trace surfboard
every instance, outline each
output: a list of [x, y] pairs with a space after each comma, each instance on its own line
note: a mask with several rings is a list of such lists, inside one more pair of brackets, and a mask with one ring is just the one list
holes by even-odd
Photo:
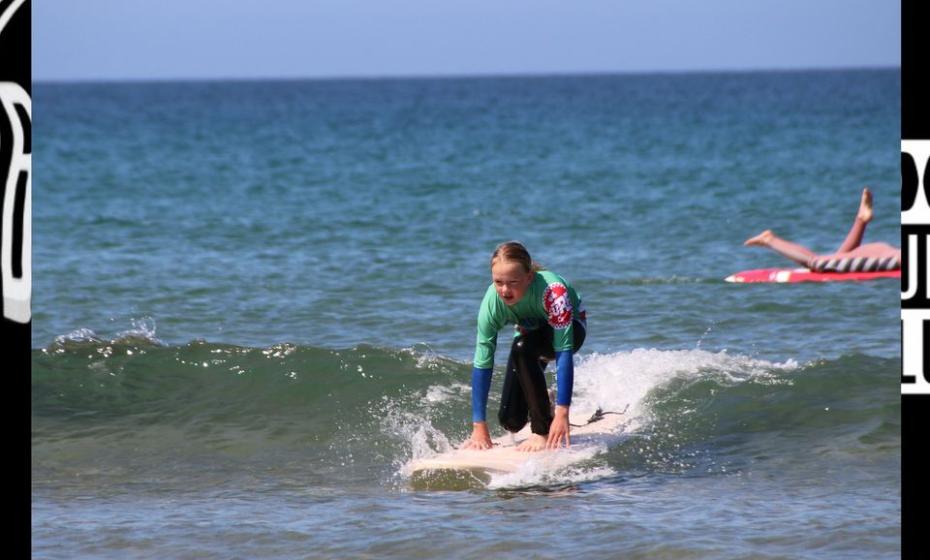
[[900, 270], [870, 272], [815, 272], [805, 268], [792, 269], [774, 268], [757, 269], [738, 272], [725, 278], [725, 281], [735, 283], [787, 283], [810, 282], [853, 281], [864, 281], [885, 278], [900, 278], [901, 274]]
[[[413, 487], [417, 489], [462, 489], [486, 487], [495, 476], [517, 473], [521, 471], [546, 472], [551, 473], [588, 459], [622, 435], [626, 417], [623, 413], [608, 412], [599, 419], [580, 427], [570, 427], [571, 447], [533, 452], [518, 451], [516, 447], [530, 435], [529, 425], [516, 434], [492, 439], [493, 447], [486, 450], [456, 449], [430, 457], [416, 459], [408, 463], [404, 470], [409, 477]], [[571, 422], [579, 424], [578, 418], [588, 419], [596, 415], [589, 411], [585, 413], [571, 414]]]

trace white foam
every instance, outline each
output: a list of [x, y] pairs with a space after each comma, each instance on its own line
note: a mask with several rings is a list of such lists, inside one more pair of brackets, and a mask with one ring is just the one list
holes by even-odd
[[[647, 398], [652, 391], [675, 380], [695, 380], [713, 376], [718, 382], [735, 384], [751, 380], [759, 382], [778, 382], [777, 372], [797, 369], [798, 363], [792, 360], [780, 363], [729, 354], [725, 351], [713, 352], [699, 349], [679, 350], [637, 349], [632, 351], [607, 354], [592, 354], [578, 358], [575, 366], [572, 422], [581, 424], [598, 407], [606, 412], [624, 412], [622, 428], [615, 439], [605, 445], [577, 446], [543, 458], [529, 460], [518, 472], [492, 476], [490, 488], [501, 488], [570, 483], [594, 480], [616, 474], [609, 466], [599, 464], [597, 459], [616, 443], [647, 425], [651, 417]], [[466, 400], [471, 388], [456, 382], [450, 386], [435, 385], [428, 388], [420, 401], [428, 409], [419, 414], [393, 411], [388, 415], [391, 431], [410, 442], [412, 455], [399, 470], [403, 474], [411, 461], [450, 451], [452, 447], [447, 438], [432, 426], [430, 419], [438, 404], [457, 399]]]
[[607, 451], [607, 447], [602, 445], [581, 447], [577, 446], [536, 457], [532, 457], [522, 465], [517, 471], [512, 473], [492, 475], [488, 488], [495, 489], [581, 482], [598, 479], [617, 474], [614, 470], [606, 466], [582, 466], [581, 464], [591, 460]]
[[575, 369], [572, 409], [584, 410], [621, 411], [627, 405], [628, 430], [638, 429], [648, 414], [644, 404], [646, 397], [651, 391], [676, 379], [696, 379], [709, 375], [718, 376], [727, 382], [736, 383], [752, 378], [772, 376], [773, 370], [788, 370], [797, 368], [798, 364], [792, 360], [782, 363], [774, 363], [737, 355], [730, 355], [726, 351], [712, 352], [698, 349], [677, 351], [650, 349], [636, 349], [632, 351], [609, 354], [591, 354], [580, 359]]
[[411, 347], [401, 349], [401, 352], [409, 355], [416, 359], [415, 367], [419, 369], [438, 370], [443, 366], [443, 358], [438, 354], [428, 345], [424, 343], [420, 343]]
[[428, 388], [422, 400], [431, 405], [440, 404], [450, 400], [464, 396], [470, 395], [471, 389], [469, 386], [459, 383], [455, 383], [450, 386], [435, 385]]
[[80, 328], [66, 334], [55, 337], [54, 343], [59, 345], [71, 342], [100, 342], [102, 341], [98, 335], [92, 330], [87, 328]]
[[163, 343], [156, 337], [156, 324], [154, 319], [150, 317], [144, 317], [139, 319], [131, 319], [132, 328], [118, 333], [112, 342], [120, 341], [141, 340], [160, 345]]
[[392, 407], [388, 412], [382, 425], [382, 430], [395, 436], [406, 442], [410, 445], [411, 460], [434, 456], [440, 453], [444, 453], [452, 450], [452, 446], [447, 437], [432, 425], [428, 418], [416, 413], [396, 410]]

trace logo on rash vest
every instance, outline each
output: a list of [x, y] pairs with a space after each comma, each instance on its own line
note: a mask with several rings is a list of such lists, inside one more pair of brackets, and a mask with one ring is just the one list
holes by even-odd
[[571, 324], [572, 316], [572, 307], [567, 287], [563, 284], [559, 283], [554, 283], [548, 285], [544, 293], [543, 302], [549, 324], [556, 329], [562, 329], [567, 327]]

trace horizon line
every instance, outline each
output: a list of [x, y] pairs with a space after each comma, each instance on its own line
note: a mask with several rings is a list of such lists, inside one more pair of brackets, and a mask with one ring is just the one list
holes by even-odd
[[520, 78], [602, 77], [615, 76], [644, 76], [714, 74], [791, 73], [857, 71], [902, 70], [899, 62], [897, 65], [870, 65], [744, 68], [644, 70], [601, 70], [518, 72], [497, 72], [433, 74], [420, 73], [376, 75], [378, 74], [299, 76], [244, 76], [188, 77], [88, 78], [43, 78], [33, 79], [31, 83], [41, 85], [94, 84], [133, 84], [182, 82], [191, 83], [252, 82], [309, 82], [421, 80], [468, 80]]

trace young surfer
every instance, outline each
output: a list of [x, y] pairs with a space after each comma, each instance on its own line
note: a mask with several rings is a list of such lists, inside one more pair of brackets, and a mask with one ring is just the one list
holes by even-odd
[[[472, 377], [473, 433], [462, 447], [473, 449], [487, 449], [493, 447], [485, 417], [498, 332], [508, 323], [516, 324], [516, 332], [512, 344], [503, 386], [499, 419], [504, 428], [514, 433], [526, 426], [528, 416], [532, 433], [517, 449], [523, 451], [535, 451], [569, 445], [569, 410], [571, 402], [573, 379], [573, 354], [582, 346], [586, 333], [586, 314], [581, 299], [571, 285], [559, 275], [545, 270], [533, 261], [525, 247], [518, 242], [512, 241], [498, 245], [491, 258], [492, 285], [486, 291], [478, 312], [476, 347]], [[544, 371], [547, 362], [555, 360], [557, 367], [557, 397], [554, 412], [551, 407]]]
[[766, 230], [744, 242], [744, 246], [755, 246], [766, 247], [816, 272], [857, 272], [895, 270], [901, 267], [901, 250], [886, 243], [875, 243], [861, 244], [866, 227], [872, 218], [872, 195], [868, 188], [863, 188], [859, 208], [852, 226], [844, 242], [834, 254], [819, 255], [800, 245], [780, 238], [770, 230]]

